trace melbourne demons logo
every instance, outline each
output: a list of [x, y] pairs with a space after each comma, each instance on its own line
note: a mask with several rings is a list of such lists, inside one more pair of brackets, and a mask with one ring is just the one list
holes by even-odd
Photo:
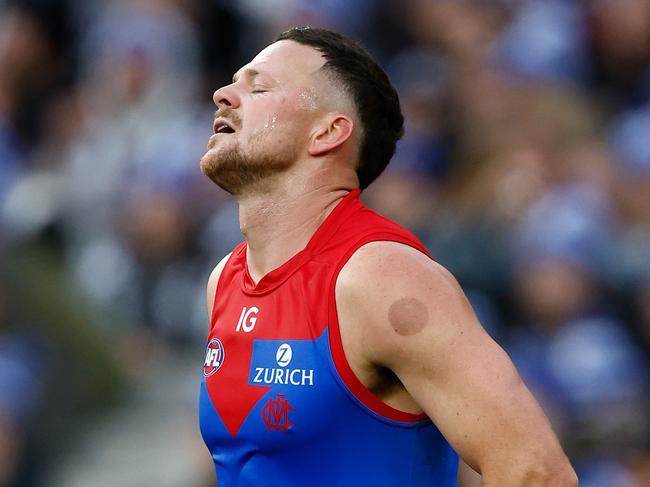
[[283, 394], [278, 394], [275, 399], [270, 399], [269, 401], [262, 410], [262, 419], [269, 431], [277, 431], [281, 430], [286, 432], [294, 423], [288, 420], [288, 413], [294, 409]]
[[203, 369], [204, 376], [207, 377], [215, 373], [220, 368], [223, 363], [224, 357], [224, 348], [222, 343], [218, 338], [213, 338], [208, 344], [206, 348], [206, 354]]

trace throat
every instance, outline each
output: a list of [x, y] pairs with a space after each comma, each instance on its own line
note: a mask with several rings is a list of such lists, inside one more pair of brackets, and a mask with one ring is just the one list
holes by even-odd
[[268, 198], [261, 201], [240, 201], [240, 228], [247, 242], [247, 265], [250, 276], [256, 285], [267, 273], [281, 266], [306, 247], [313, 235], [345, 194], [341, 193], [324, 200], [306, 194], [304, 198], [281, 198], [274, 201]]

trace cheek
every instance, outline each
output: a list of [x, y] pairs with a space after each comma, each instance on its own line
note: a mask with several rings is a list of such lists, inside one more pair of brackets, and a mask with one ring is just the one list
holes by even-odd
[[270, 144], [279, 148], [293, 146], [301, 143], [308, 138], [309, 122], [309, 112], [301, 108], [298, 100], [294, 100], [288, 97], [284, 97], [280, 99], [257, 104], [244, 119], [242, 135], [253, 143], [265, 141], [265, 145]]
[[305, 126], [300, 119], [300, 115], [295, 113], [281, 110], [269, 110], [265, 115], [257, 120], [254, 127], [251, 127], [251, 138], [257, 138], [270, 137], [283, 144], [291, 144], [302, 139], [302, 134], [305, 130]]
[[278, 116], [277, 114], [273, 114], [268, 117], [262, 129], [267, 131], [271, 131], [275, 130], [278, 120]]
[[244, 136], [253, 142], [257, 142], [261, 140], [275, 138], [277, 133], [281, 132], [280, 119], [279, 114], [272, 112], [258, 119], [244, 127], [243, 134]]

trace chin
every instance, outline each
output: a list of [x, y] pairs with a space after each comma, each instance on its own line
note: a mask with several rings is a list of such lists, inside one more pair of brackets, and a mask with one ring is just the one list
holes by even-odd
[[264, 188], [269, 179], [285, 171], [290, 168], [294, 159], [295, 154], [279, 155], [272, 157], [259, 153], [244, 153], [237, 143], [228, 147], [210, 148], [200, 160], [200, 166], [203, 174], [224, 190], [234, 195], [241, 194], [249, 188]]
[[214, 183], [229, 193], [235, 194], [241, 184], [242, 175], [246, 173], [239, 167], [231, 167], [233, 162], [228, 159], [228, 151], [225, 152], [212, 148], [205, 153], [200, 160], [200, 168], [203, 174], [207, 177]]
[[208, 150], [200, 159], [200, 167], [202, 172], [207, 176], [210, 172], [214, 170], [219, 163], [218, 159], [219, 159], [218, 151], [213, 148]]
[[201, 157], [199, 165], [202, 173], [207, 176], [206, 172], [207, 167], [208, 168], [210, 163], [208, 159], [209, 157], [208, 152]]

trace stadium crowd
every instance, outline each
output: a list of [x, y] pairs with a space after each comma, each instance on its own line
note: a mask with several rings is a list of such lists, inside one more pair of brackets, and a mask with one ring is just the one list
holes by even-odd
[[240, 239], [236, 203], [202, 176], [197, 165], [212, 130], [212, 91], [280, 32], [291, 25], [317, 25], [340, 31], [360, 40], [386, 69], [400, 93], [407, 131], [387, 172], [364, 193], [365, 202], [419, 234], [434, 256], [458, 277], [484, 326], [506, 349], [545, 410], [585, 487], [634, 487], [650, 485], [650, 7], [648, 0], [168, 0], [71, 1], [59, 0], [0, 0], [0, 486], [45, 486], [44, 473], [86, 418], [104, 414], [120, 403], [123, 391], [140, 380], [139, 370], [155, 361], [155, 347], [195, 354], [199, 371], [207, 326], [204, 290], [209, 271]]

